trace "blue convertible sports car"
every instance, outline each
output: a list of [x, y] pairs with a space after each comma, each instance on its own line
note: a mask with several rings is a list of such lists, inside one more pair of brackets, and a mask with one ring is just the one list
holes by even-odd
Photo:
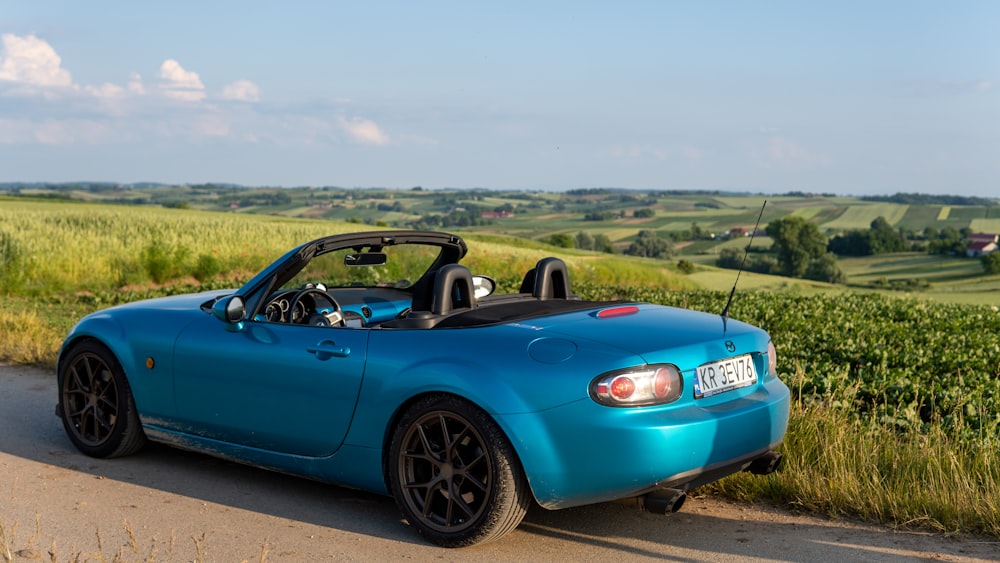
[[519, 294], [495, 294], [495, 282], [458, 264], [468, 250], [463, 240], [452, 234], [416, 231], [374, 231], [324, 237], [294, 248], [236, 291], [216, 291], [137, 302], [90, 314], [73, 327], [58, 356], [58, 414], [72, 443], [88, 456], [111, 457], [134, 453], [149, 439], [305, 477], [393, 496], [407, 521], [430, 541], [452, 548], [494, 540], [516, 528], [532, 501], [550, 510], [638, 496], [646, 509], [665, 513], [679, 508], [688, 490], [738, 471], [766, 474], [776, 470], [789, 413], [789, 389], [777, 378], [775, 350], [766, 331], [716, 315], [645, 303], [585, 301], [573, 295], [564, 262], [546, 257], [526, 273]]

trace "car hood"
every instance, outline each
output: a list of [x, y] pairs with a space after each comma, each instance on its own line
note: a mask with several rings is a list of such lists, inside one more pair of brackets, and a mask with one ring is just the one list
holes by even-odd
[[[762, 330], [742, 322], [730, 319], [724, 322], [720, 315], [650, 304], [630, 304], [626, 305], [613, 305], [599, 309], [535, 319], [522, 323], [536, 328], [550, 336], [560, 335], [578, 341], [591, 341], [607, 346], [613, 346], [640, 356], [650, 362], [664, 361], [664, 354], [668, 354], [673, 362], [679, 350], [716, 357], [766, 350], [768, 335]], [[602, 316], [601, 312], [610, 313], [616, 311], [622, 314]]]
[[148, 299], [119, 305], [105, 310], [106, 311], [127, 311], [141, 309], [150, 309], [163, 311], [176, 310], [186, 310], [197, 309], [206, 303], [213, 302], [223, 296], [231, 294], [236, 290], [230, 289], [226, 290], [217, 290]]

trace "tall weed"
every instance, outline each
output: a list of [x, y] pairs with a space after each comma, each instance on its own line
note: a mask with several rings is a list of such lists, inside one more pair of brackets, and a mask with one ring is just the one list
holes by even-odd
[[18, 242], [14, 239], [13, 235], [5, 231], [0, 231], [0, 293], [10, 294], [19, 292], [24, 283], [25, 277], [23, 252]]

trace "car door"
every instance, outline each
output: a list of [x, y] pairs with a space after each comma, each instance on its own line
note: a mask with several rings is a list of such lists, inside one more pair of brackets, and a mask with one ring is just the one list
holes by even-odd
[[363, 375], [369, 330], [338, 327], [322, 327], [246, 321], [242, 330], [232, 331], [213, 317], [181, 330], [174, 349], [174, 386], [178, 418], [184, 432], [216, 440], [275, 452], [314, 457], [332, 454], [342, 442], [351, 422]]

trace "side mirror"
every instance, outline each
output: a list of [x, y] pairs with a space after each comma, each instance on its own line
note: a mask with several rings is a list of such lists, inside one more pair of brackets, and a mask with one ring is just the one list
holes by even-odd
[[488, 276], [475, 275], [472, 277], [473, 281], [473, 291], [474, 295], [477, 300], [492, 294], [496, 288], [496, 281]]
[[221, 321], [230, 325], [241, 325], [245, 318], [246, 312], [245, 303], [242, 297], [238, 295], [231, 295], [216, 302], [213, 307], [213, 313], [215, 317]]

